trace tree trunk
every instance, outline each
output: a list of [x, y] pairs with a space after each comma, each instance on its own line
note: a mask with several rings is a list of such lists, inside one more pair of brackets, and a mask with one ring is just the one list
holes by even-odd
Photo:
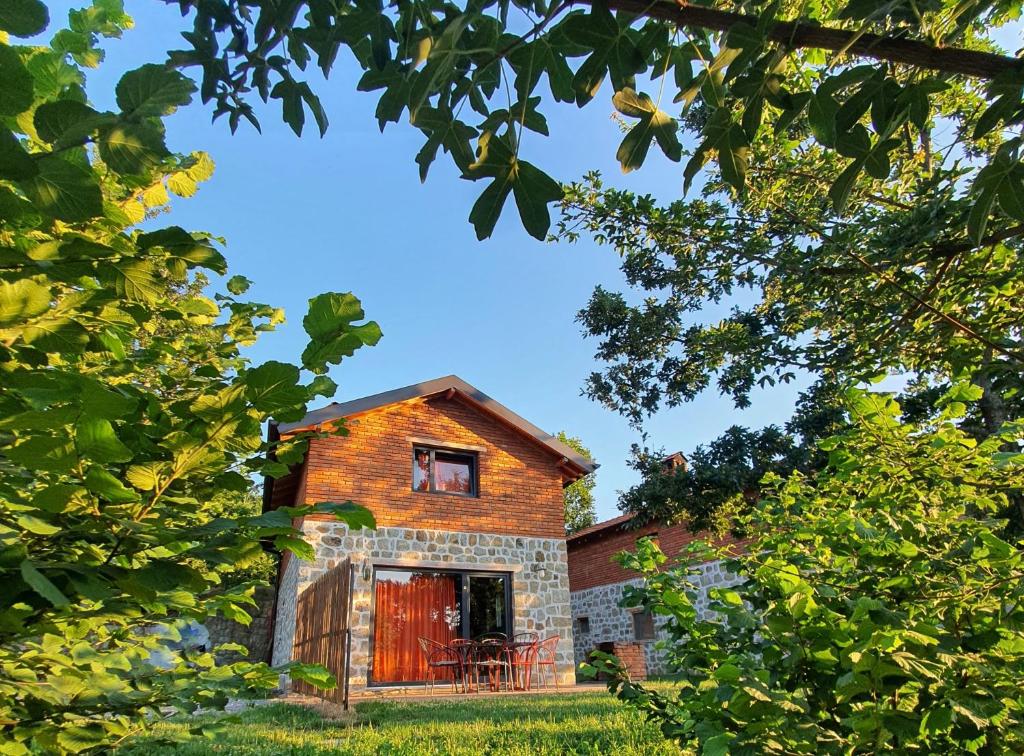
[[[767, 26], [767, 38], [788, 48], [816, 48], [843, 54], [908, 65], [913, 67], [989, 80], [1003, 73], [1024, 70], [1024, 61], [1012, 57], [954, 47], [940, 47], [921, 41], [828, 27], [797, 21], [779, 21]], [[680, 1], [660, 0], [608, 0], [607, 7], [613, 11], [619, 10], [640, 16], [674, 22], [677, 26], [701, 28], [724, 32], [741, 22], [757, 28], [760, 20], [759, 16], [716, 9]], [[597, 0], [568, 0], [568, 4], [593, 5]]]

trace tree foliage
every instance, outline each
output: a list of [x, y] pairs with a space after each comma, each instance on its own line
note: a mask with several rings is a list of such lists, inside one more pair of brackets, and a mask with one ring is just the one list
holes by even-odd
[[718, 532], [737, 529], [741, 524], [734, 516], [759, 501], [762, 478], [769, 473], [786, 477], [796, 470], [807, 475], [823, 468], [827, 457], [818, 447], [818, 443], [845, 427], [846, 419], [836, 387], [828, 382], [819, 382], [800, 395], [793, 418], [783, 427], [772, 425], [754, 430], [734, 425], [706, 445], [699, 445], [687, 456], [687, 465], [669, 469], [664, 466], [665, 451], [633, 446], [630, 466], [641, 474], [641, 482], [620, 494], [619, 506], [622, 511], [633, 515], [636, 522], [655, 520], [669, 523], [684, 519], [692, 530], [712, 529]]
[[[563, 489], [565, 526], [567, 535], [595, 524], [597, 520], [593, 490], [596, 484], [596, 473], [589, 473]], [[557, 435], [558, 440], [565, 444], [578, 453], [589, 459], [593, 459], [591, 452], [578, 437], [570, 436], [564, 431], [560, 431]]]
[[[1024, 428], [1015, 422], [979, 444], [958, 428], [966, 386], [947, 393], [944, 410], [932, 425], [900, 423], [898, 405], [885, 395], [854, 392], [849, 397], [851, 428], [821, 444], [829, 455], [828, 467], [815, 477], [768, 475], [766, 495], [744, 524], [757, 537], [745, 552], [701, 543], [672, 566], [649, 539], [621, 562], [644, 575], [644, 585], [626, 590], [625, 605], [646, 607], [665, 618], [669, 640], [663, 644], [673, 669], [681, 675], [680, 690], [666, 695], [631, 680], [614, 657], [599, 654], [590, 669], [611, 673], [610, 689], [658, 722], [666, 736], [706, 754], [743, 753], [1017, 753], [1024, 747], [1024, 699], [1019, 682], [1024, 670], [1024, 550], [997, 535], [1003, 524], [991, 517], [1006, 507], [1008, 493], [1024, 490], [1024, 456], [1018, 451]], [[710, 590], [712, 614], [700, 616], [695, 608], [698, 587], [692, 569], [708, 558], [722, 558], [739, 583]]]
[[[624, 170], [639, 168], [655, 144], [668, 160], [682, 160], [679, 120], [691, 106], [701, 111], [700, 118], [681, 120], [695, 140], [683, 172], [687, 186], [711, 160], [718, 178], [741, 196], [771, 187], [756, 175], [764, 154], [788, 143], [785, 153], [797, 168], [805, 155], [815, 169], [824, 155], [826, 170], [805, 172], [820, 201], [841, 215], [864, 213], [863, 189], [886, 196], [908, 158], [932, 160], [931, 130], [942, 122], [962, 160], [950, 168], [937, 160], [910, 188], [912, 217], [929, 222], [930, 234], [908, 238], [917, 249], [979, 244], [987, 238], [1018, 234], [1024, 210], [1016, 198], [1024, 186], [1019, 138], [1001, 136], [1021, 123], [1024, 64], [997, 51], [991, 32], [1019, 15], [1019, 5], [989, 0], [966, 6], [947, 0], [929, 4], [852, 2], [679, 4], [668, 0], [587, 0], [581, 4], [542, 0], [489, 0], [485, 2], [309, 0], [283, 5], [273, 0], [175, 0], [192, 21], [185, 48], [172, 54], [175, 65], [202, 69], [201, 95], [235, 126], [244, 118], [257, 123], [249, 96], [280, 103], [285, 120], [300, 134], [310, 113], [322, 133], [328, 118], [302, 73], [311, 62], [328, 74], [345, 48], [364, 72], [358, 88], [379, 93], [376, 115], [381, 127], [406, 117], [424, 136], [417, 158], [422, 178], [442, 149], [465, 178], [487, 184], [469, 215], [480, 238], [489, 236], [506, 201], [512, 195], [525, 228], [540, 239], [549, 225], [549, 205], [562, 197], [560, 186], [526, 158], [528, 136], [549, 134], [544, 111], [563, 102], [580, 107], [596, 99], [606, 79], [612, 90], [600, 96], [632, 124], [616, 154]], [[840, 229], [828, 229], [829, 239], [848, 244]]]
[[[216, 614], [247, 623], [253, 583], [238, 581], [236, 572], [263, 559], [262, 541], [307, 558], [311, 551], [291, 521], [310, 512], [332, 513], [353, 527], [373, 526], [372, 515], [350, 502], [259, 512], [224, 512], [214, 518], [205, 509], [212, 498], [249, 489], [253, 473], [279, 475], [302, 456], [304, 438], [277, 447], [271, 460], [260, 429], [264, 421], [301, 419], [313, 397], [334, 393], [325, 369], [381, 335], [351, 293], [314, 296], [305, 325], [310, 341], [301, 366], [317, 376], [304, 383], [299, 366], [273, 361], [253, 366], [240, 351], [283, 320], [281, 310], [241, 298], [249, 282], [236, 276], [207, 296], [198, 275], [227, 273], [216, 237], [154, 222], [173, 194], [188, 198], [214, 170], [206, 153], [174, 154], [166, 148], [163, 118], [191, 100], [195, 85], [164, 65], [150, 64], [124, 74], [116, 88], [116, 111], [94, 109], [85, 92], [85, 70], [100, 63], [99, 36], [116, 37], [131, 24], [117, 0], [104, 0], [70, 15], [69, 27], [54, 32], [49, 45], [13, 45], [6, 34], [24, 37], [42, 32], [48, 23], [46, 8], [35, 0], [20, 0], [0, 8], [0, 268], [0, 580], [0, 748], [4, 753], [77, 752], [109, 746], [169, 707], [189, 711], [276, 686], [280, 670], [242, 662], [219, 665], [214, 655], [181, 644], [182, 628]], [[296, 666], [291, 675], [326, 685], [334, 684], [324, 669]]]

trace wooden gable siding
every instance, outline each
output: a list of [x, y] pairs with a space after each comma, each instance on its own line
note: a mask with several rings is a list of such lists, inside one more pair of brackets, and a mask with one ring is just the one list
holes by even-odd
[[[398, 402], [348, 419], [349, 436], [311, 440], [304, 472], [304, 502], [351, 500], [372, 510], [380, 526], [417, 528], [558, 538], [564, 537], [562, 477], [557, 458], [534, 443], [456, 398], [436, 397]], [[451, 494], [412, 491], [413, 439], [433, 439], [448, 445], [478, 447], [479, 497], [468, 497]]]

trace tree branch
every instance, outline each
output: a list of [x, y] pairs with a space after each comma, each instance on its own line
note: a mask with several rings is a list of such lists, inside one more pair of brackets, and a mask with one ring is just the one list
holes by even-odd
[[[922, 41], [826, 27], [799, 21], [779, 21], [768, 27], [767, 38], [788, 48], [814, 48], [954, 74], [989, 80], [1004, 72], [1024, 69], [1024, 61], [1012, 57], [954, 47], [938, 47]], [[666, 0], [607, 0], [607, 7], [613, 11], [619, 10], [640, 16], [672, 22], [681, 27], [695, 27], [725, 32], [740, 22], [757, 27], [761, 18], [756, 16]], [[568, 4], [594, 5], [595, 0], [569, 0]]]

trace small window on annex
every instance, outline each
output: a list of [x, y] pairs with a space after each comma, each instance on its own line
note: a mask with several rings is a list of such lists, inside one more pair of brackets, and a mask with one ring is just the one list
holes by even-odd
[[577, 631], [582, 634], [590, 634], [590, 621], [588, 616], [578, 616], [577, 619]]
[[655, 632], [654, 619], [652, 613], [648, 610], [643, 611], [637, 611], [632, 614], [634, 637], [636, 641], [655, 640]]
[[437, 493], [447, 493], [468, 496], [477, 496], [477, 456], [471, 453], [450, 451], [425, 447], [413, 447], [413, 480], [412, 485], [414, 491]]

